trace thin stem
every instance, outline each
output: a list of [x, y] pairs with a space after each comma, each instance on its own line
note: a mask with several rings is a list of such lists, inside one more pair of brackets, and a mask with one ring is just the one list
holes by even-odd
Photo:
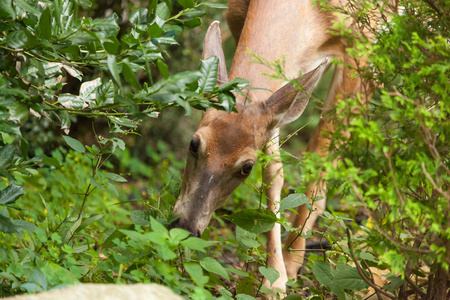
[[355, 256], [353, 251], [353, 247], [351, 241], [351, 236], [349, 228], [346, 229], [347, 235], [348, 241], [347, 241], [349, 249], [350, 255], [356, 267], [359, 274], [364, 281], [376, 291], [391, 299], [395, 299], [395, 296], [385, 291], [372, 282], [367, 276], [358, 262]]

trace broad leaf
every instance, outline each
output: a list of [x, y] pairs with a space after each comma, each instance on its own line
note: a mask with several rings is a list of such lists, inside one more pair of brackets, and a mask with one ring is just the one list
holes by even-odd
[[84, 100], [90, 98], [95, 98], [96, 96], [96, 94], [92, 93], [102, 84], [100, 78], [96, 78], [96, 79], [82, 83], [79, 93], [80, 98]]
[[205, 249], [206, 248], [216, 243], [217, 242], [211, 241], [207, 241], [200, 238], [195, 237], [191, 237], [187, 239], [180, 242], [181, 245], [190, 249], [196, 250], [202, 252], [206, 252]]
[[116, 56], [108, 54], [107, 63], [109, 71], [110, 71], [113, 78], [120, 87], [121, 85], [121, 84], [118, 67], [116, 60]]
[[205, 257], [201, 262], [200, 260], [200, 265], [206, 270], [210, 272], [214, 273], [226, 279], [227, 280], [229, 280], [229, 276], [226, 270], [218, 261], [211, 257]]
[[68, 136], [66, 136], [64, 135], [63, 137], [67, 144], [74, 150], [81, 153], [84, 153], [86, 150], [83, 144], [77, 140]]
[[313, 273], [318, 281], [329, 290], [331, 289], [333, 278], [331, 271], [331, 266], [327, 263], [323, 261], [317, 261], [312, 265], [312, 269]]
[[273, 285], [273, 284], [280, 276], [279, 272], [275, 269], [270, 267], [269, 268], [262, 266], [259, 269], [260, 273], [267, 279], [268, 279], [271, 285]]
[[115, 173], [113, 173], [107, 172], [106, 174], [105, 172], [105, 177], [106, 177], [111, 180], [118, 182], [127, 182], [127, 180], [123, 177]]
[[203, 271], [201, 267], [201, 266], [196, 263], [184, 263], [183, 265], [185, 270], [188, 272], [195, 284], [199, 285], [197, 286], [202, 286], [204, 285], [203, 278]]
[[201, 93], [206, 93], [211, 92], [214, 88], [217, 82], [218, 65], [219, 59], [215, 56], [206, 59], [201, 62], [200, 70], [201, 76], [198, 81], [200, 94]]
[[367, 283], [362, 279], [356, 268], [343, 263], [339, 263], [336, 265], [336, 269], [332, 270], [333, 278], [333, 285], [337, 285], [343, 288], [343, 289], [347, 289], [355, 291], [361, 290], [368, 287]]
[[51, 18], [50, 9], [48, 6], [42, 13], [40, 18], [39, 21], [39, 29], [40, 33], [39, 37], [47, 40], [51, 38]]
[[20, 196], [24, 194], [22, 186], [16, 185], [13, 183], [0, 192], [0, 205], [4, 205], [12, 203], [16, 201]]
[[5, 233], [20, 233], [20, 227], [15, 226], [9, 218], [1, 214], [0, 215], [0, 231], [1, 231]]
[[297, 193], [295, 194], [291, 194], [284, 198], [281, 202], [279, 211], [281, 212], [288, 209], [295, 208], [301, 205], [305, 204], [309, 204], [309, 202], [308, 198], [305, 194], [301, 193]]
[[266, 232], [272, 229], [274, 225], [277, 220], [277, 218], [273, 212], [267, 210], [263, 210], [247, 209], [232, 214], [227, 217], [230, 221], [248, 231], [255, 233], [261, 233]]
[[193, 0], [177, 0], [178, 3], [184, 7], [182, 8], [190, 8], [194, 7], [194, 5]]
[[15, 148], [13, 146], [9, 145], [6, 145], [0, 148], [0, 169], [6, 169], [12, 164], [15, 152]]
[[132, 85], [135, 89], [137, 91], [141, 89], [140, 85], [136, 77], [136, 75], [132, 70], [130, 66], [127, 62], [123, 62], [122, 69], [125, 80]]

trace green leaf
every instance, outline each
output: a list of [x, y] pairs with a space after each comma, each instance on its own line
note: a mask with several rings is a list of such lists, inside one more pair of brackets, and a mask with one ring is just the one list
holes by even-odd
[[317, 280], [324, 286], [328, 289], [331, 290], [331, 289], [333, 278], [331, 271], [331, 266], [327, 263], [323, 261], [317, 261], [313, 263], [312, 268], [313, 273]]
[[126, 81], [131, 84], [136, 91], [140, 90], [141, 88], [141, 87], [136, 77], [136, 76], [135, 72], [133, 72], [130, 66], [127, 62], [124, 61], [122, 67], [123, 74], [125, 78]]
[[116, 57], [113, 55], [108, 54], [107, 61], [108, 68], [113, 78], [120, 87], [121, 87], [121, 83], [120, 79], [119, 72], [116, 60]]
[[245, 277], [249, 276], [249, 273], [243, 270], [237, 269], [229, 266], [225, 268], [227, 269], [226, 270], [231, 273], [241, 276]]
[[237, 294], [236, 297], [237, 300], [256, 300], [256, 298], [252, 296], [245, 294]]
[[266, 232], [272, 229], [277, 219], [276, 215], [272, 211], [264, 210], [247, 209], [232, 214], [227, 217], [230, 221], [248, 231], [255, 233], [261, 233]]
[[32, 14], [39, 17], [41, 13], [34, 7], [29, 4], [24, 0], [14, 0], [15, 5], [16, 5], [21, 8], [25, 12], [29, 14]]
[[81, 6], [85, 8], [91, 7], [92, 5], [91, 1], [87, 0], [75, 0], [76, 3]]
[[218, 95], [218, 100], [220, 104], [220, 106], [224, 108], [227, 113], [231, 113], [233, 110], [235, 103], [235, 98], [233, 94], [229, 92], [224, 92]]
[[279, 272], [275, 269], [270, 267], [269, 268], [262, 266], [259, 269], [260, 273], [267, 279], [268, 279], [271, 285], [273, 285], [273, 284], [280, 276]]
[[291, 294], [286, 297], [282, 299], [284, 300], [303, 300], [303, 296], [302, 296], [298, 294]]
[[65, 268], [55, 263], [51, 262], [47, 262], [42, 268], [41, 266], [41, 271], [45, 276], [48, 281], [50, 286], [56, 286], [60, 284], [63, 284], [72, 285], [81, 283], [78, 280], [75, 275]]
[[0, 192], [0, 205], [4, 205], [9, 204], [14, 202], [22, 195], [24, 195], [23, 188], [22, 186], [16, 185], [13, 183]]
[[256, 235], [256, 234], [249, 231], [243, 229], [239, 226], [237, 226], [236, 229], [236, 239], [239, 244], [243, 247], [248, 248], [256, 248], [260, 246], [261, 245], [256, 239], [255, 241]]
[[19, 121], [23, 120], [27, 118], [29, 113], [29, 109], [28, 106], [20, 102], [15, 102], [10, 106], [9, 111], [11, 117], [10, 118], [10, 119]]
[[170, 230], [169, 234], [172, 239], [177, 242], [179, 242], [189, 237], [190, 234], [191, 233], [183, 229], [179, 228], [174, 228]]
[[39, 20], [39, 30], [40, 34], [39, 37], [46, 40], [50, 40], [52, 31], [51, 24], [51, 16], [50, 9], [47, 5], [47, 8], [43, 11]]
[[172, 35], [168, 37], [158, 37], [151, 40], [155, 41], [160, 44], [174, 45], [178, 45], [179, 44]]
[[116, 239], [121, 239], [126, 235], [120, 231], [123, 230], [128, 230], [134, 228], [134, 225], [130, 224], [128, 225], [123, 226], [119, 229], [116, 229], [115, 231], [111, 233], [105, 241], [102, 247], [104, 249], [106, 249], [115, 246], [114, 242], [112, 242]]
[[68, 136], [63, 135], [63, 137], [66, 143], [74, 150], [81, 153], [84, 153], [86, 150], [83, 144], [77, 140]]
[[146, 238], [153, 243], [157, 244], [158, 245], [162, 246], [167, 244], [167, 240], [162, 236], [158, 233], [154, 232], [147, 232], [143, 235], [145, 235], [145, 239]]
[[[169, 8], [166, 3], [162, 2], [158, 4], [156, 10], [156, 16], [160, 18], [162, 20], [166, 20], [169, 16], [170, 12]], [[162, 26], [161, 24], [160, 26]]]
[[217, 82], [218, 65], [219, 59], [215, 56], [213, 56], [201, 61], [200, 71], [201, 75], [201, 76], [198, 81], [200, 94], [201, 93], [206, 93], [211, 92], [214, 88]]
[[128, 237], [132, 240], [140, 244], [144, 245], [148, 244], [148, 239], [145, 235], [133, 230], [131, 230], [119, 229], [119, 231]]
[[100, 77], [90, 81], [84, 82], [81, 84], [79, 92], [79, 97], [84, 100], [88, 100], [91, 97], [93, 101], [97, 97], [96, 93], [93, 92], [102, 84]]
[[211, 257], [205, 257], [204, 259], [200, 261], [200, 265], [207, 271], [214, 273], [220, 276], [221, 276], [227, 280], [229, 280], [229, 276], [226, 270], [218, 261]]
[[152, 230], [157, 233], [164, 237], [168, 237], [168, 232], [167, 228], [165, 228], [162, 224], [152, 217], [150, 217], [150, 221]]
[[154, 217], [156, 216], [156, 212], [153, 210], [134, 210], [130, 212], [130, 218], [133, 223], [134, 224], [142, 226], [149, 226], [150, 224], [150, 217]]
[[123, 177], [115, 173], [106, 172], [105, 174], [105, 178], [106, 177], [111, 180], [118, 182], [127, 182], [127, 180]]
[[373, 254], [369, 252], [359, 252], [361, 253], [357, 253], [357, 257], [361, 258], [361, 259], [370, 261], [376, 263], [380, 262], [375, 258]]
[[280, 207], [279, 212], [281, 212], [288, 209], [295, 208], [301, 205], [305, 204], [309, 204], [309, 202], [308, 198], [305, 194], [301, 193], [297, 193], [295, 194], [291, 194], [284, 198], [280, 203]]
[[186, 27], [193, 28], [201, 25], [202, 23], [202, 19], [198, 17], [196, 17], [194, 18], [185, 20], [184, 22], [183, 20], [183, 25]]
[[147, 32], [149, 36], [149, 37], [154, 38], [160, 37], [164, 32], [162, 28], [155, 22], [153, 23], [147, 27]]
[[62, 167], [61, 166], [61, 165], [57, 159], [53, 157], [50, 157], [44, 156], [42, 159], [41, 163], [48, 166], [52, 166], [56, 168]]
[[39, 228], [34, 224], [24, 220], [12, 220], [12, 222], [16, 227], [26, 231], [33, 232], [34, 232]]
[[196, 263], [183, 263], [184, 268], [188, 273], [196, 285], [197, 284], [198, 286], [202, 286], [204, 285], [203, 278], [203, 271], [201, 267], [201, 266]]
[[61, 93], [58, 97], [58, 102], [63, 106], [70, 109], [83, 109], [86, 105], [84, 100], [79, 98], [78, 96], [66, 93], [62, 94]]
[[60, 112], [61, 124], [61, 130], [62, 130], [66, 133], [64, 134], [69, 134], [69, 130], [71, 125], [71, 122], [69, 114], [67, 111], [62, 111]]
[[78, 232], [82, 230], [92, 224], [103, 218], [103, 214], [93, 214], [88, 218], [84, 220], [76, 230], [76, 232]]
[[14, 157], [15, 152], [15, 148], [14, 147], [10, 145], [7, 145], [0, 148], [0, 169], [6, 169], [12, 164]]
[[160, 246], [159, 252], [163, 259], [167, 261], [170, 260], [174, 259], [177, 257], [176, 253], [171, 250], [168, 245], [165, 244]]
[[191, 0], [177, 0], [178, 3], [186, 9], [186, 8], [190, 8], [194, 7], [194, 2]]
[[14, 225], [11, 220], [7, 217], [1, 214], [0, 215], [0, 231], [4, 232], [5, 233], [20, 233], [20, 228]]
[[76, 220], [69, 230], [67, 231], [62, 240], [64, 241], [62, 242], [67, 242], [76, 232], [78, 228], [81, 224], [82, 220], [81, 216], [80, 218]]
[[160, 72], [166, 80], [169, 76], [168, 67], [163, 61], [158, 59], [157, 62], [157, 66]]
[[114, 36], [111, 37], [104, 41], [103, 45], [105, 49], [109, 54], [114, 55], [119, 55], [120, 53], [120, 43]]
[[180, 242], [181, 245], [190, 249], [196, 250], [202, 252], [206, 252], [205, 249], [206, 248], [216, 243], [217, 242], [211, 241], [207, 241], [200, 238], [195, 237], [191, 237], [187, 239]]
[[0, 18], [2, 18], [7, 19], [8, 17], [15, 20], [16, 16], [15, 12], [12, 6], [11, 0], [7, 1], [0, 1]]
[[226, 9], [228, 8], [226, 4], [215, 3], [209, 2], [202, 2], [201, 5], [213, 8], [222, 9]]
[[367, 283], [362, 279], [356, 268], [346, 264], [342, 263], [338, 263], [333, 271], [332, 269], [333, 280], [332, 284], [337, 285], [344, 289], [348, 289], [354, 291], [358, 291], [368, 287]]
[[236, 289], [236, 294], [239, 295], [252, 295], [254, 291], [254, 279], [251, 279], [253, 278], [246, 276], [248, 277], [245, 277], [241, 280], [238, 281]]

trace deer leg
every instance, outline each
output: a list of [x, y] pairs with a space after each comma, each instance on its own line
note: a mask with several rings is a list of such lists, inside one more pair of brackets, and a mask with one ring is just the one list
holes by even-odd
[[[361, 80], [350, 76], [355, 66], [355, 61], [344, 58], [344, 62], [353, 66], [351, 69], [336, 66], [331, 84], [323, 110], [324, 112], [317, 128], [307, 146], [306, 152], [311, 152], [318, 153], [323, 156], [328, 153], [329, 138], [323, 135], [324, 130], [330, 132], [333, 130], [333, 125], [331, 120], [326, 116], [326, 112], [340, 99], [345, 99], [353, 95], [358, 92], [368, 95], [367, 84], [365, 90], [360, 90], [362, 87]], [[294, 231], [288, 238], [283, 251], [283, 256], [285, 261], [287, 277], [296, 279], [298, 271], [304, 259], [305, 240]], [[311, 215], [305, 205], [298, 208], [298, 212], [293, 223], [293, 228], [299, 228], [303, 227], [302, 234], [313, 228], [315, 222], [318, 216], [322, 214], [325, 208], [326, 202], [325, 198], [314, 202]], [[311, 185], [308, 189], [306, 195], [310, 199], [320, 196], [325, 196], [326, 187], [324, 183], [320, 181]], [[289, 249], [299, 249], [293, 251]]]
[[[274, 138], [266, 150], [266, 155], [273, 155], [274, 159], [269, 163], [265, 170], [263, 179], [264, 183], [268, 188], [266, 189], [267, 205], [270, 210], [277, 214], [280, 203], [280, 194], [283, 184], [283, 167], [279, 157], [278, 129]], [[281, 224], [276, 223], [272, 229], [267, 233], [267, 249], [268, 255], [267, 262], [267, 266], [275, 269], [279, 272], [280, 276], [271, 286], [267, 279], [264, 279], [263, 284], [274, 291], [281, 290], [284, 294], [286, 290], [285, 284], [287, 280], [287, 276], [282, 253], [283, 251], [281, 240]], [[266, 298], [271, 299], [266, 294]]]
[[[300, 206], [297, 210], [297, 214], [292, 224], [293, 228], [297, 228], [301, 230], [301, 234], [296, 232], [292, 232], [287, 239], [283, 253], [285, 263], [286, 271], [288, 278], [292, 278], [296, 279], [298, 271], [303, 262], [305, 253], [305, 240], [301, 235], [305, 234], [308, 230], [312, 229], [316, 220], [320, 214], [322, 214], [325, 208], [326, 202], [325, 198], [314, 202], [311, 214], [305, 205]], [[325, 195], [325, 190], [326, 188], [324, 184], [319, 182], [314, 184], [307, 189], [306, 196], [310, 199], [314, 199], [315, 197]], [[308, 142], [309, 149], [312, 150], [310, 145], [318, 146], [323, 145], [327, 140], [320, 138], [320, 133], [326, 125], [326, 122], [321, 121], [313, 136], [313, 141], [315, 138], [315, 143]], [[319, 149], [314, 149], [313, 149], [315, 153]]]

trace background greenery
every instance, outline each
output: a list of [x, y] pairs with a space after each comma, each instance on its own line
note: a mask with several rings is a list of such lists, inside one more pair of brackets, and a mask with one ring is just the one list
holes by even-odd
[[[165, 229], [172, 219], [171, 212], [179, 191], [186, 147], [202, 110], [211, 106], [229, 111], [234, 103], [233, 91], [239, 93], [246, 83], [240, 79], [227, 86], [215, 87], [216, 59], [200, 61], [204, 32], [213, 19], [223, 20], [225, 2], [181, 0], [171, 1], [8, 0], [0, 2], [0, 297], [28, 292], [32, 293], [81, 282], [112, 283], [157, 282], [188, 298], [197, 299], [223, 298], [252, 299], [270, 291], [260, 284], [265, 276], [271, 283], [279, 276], [275, 270], [266, 267], [265, 237], [262, 233], [279, 221], [286, 232], [295, 231], [313, 240], [328, 241], [330, 250], [308, 251], [308, 259], [297, 282], [289, 282], [289, 299], [360, 299], [373, 293], [395, 299], [445, 299], [449, 294], [449, 145], [449, 1], [392, 2], [352, 1], [343, 10], [319, 1], [323, 8], [340, 11], [355, 26], [349, 27], [337, 21], [333, 26], [333, 32], [344, 37], [352, 48], [348, 51], [352, 57], [368, 59], [367, 67], [355, 70], [355, 74], [377, 86], [370, 101], [361, 96], [340, 102], [330, 115], [337, 126], [327, 158], [307, 153], [301, 159], [297, 156], [317, 122], [315, 107], [321, 105], [328, 79], [323, 80], [306, 115], [284, 132], [283, 137], [307, 124], [300, 134], [287, 142], [282, 153], [286, 180], [281, 207], [286, 212], [307, 201], [303, 193], [307, 184], [319, 179], [320, 172], [324, 170], [331, 205], [320, 222], [320, 230], [309, 232], [291, 228], [284, 215], [279, 219], [264, 210], [264, 187], [261, 181], [261, 167], [272, 158], [261, 155], [259, 166], [224, 207], [216, 212], [202, 239], [191, 237], [181, 229]], [[234, 50], [234, 42], [222, 21], [225, 51], [230, 63]], [[385, 275], [384, 285], [374, 284], [376, 273]], [[374, 43], [365, 35], [368, 31], [375, 36]]]

